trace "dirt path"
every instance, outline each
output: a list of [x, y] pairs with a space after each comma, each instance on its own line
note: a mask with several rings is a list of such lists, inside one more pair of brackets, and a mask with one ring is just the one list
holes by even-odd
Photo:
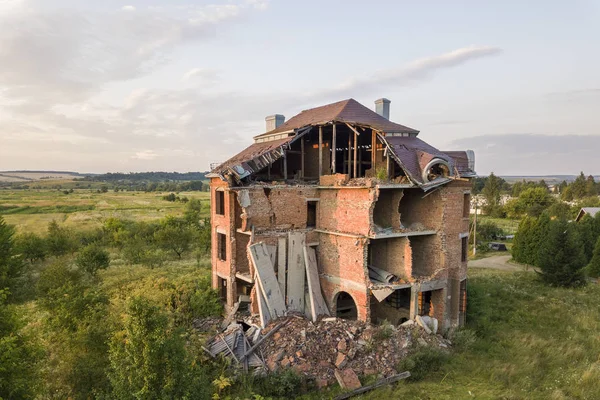
[[470, 268], [484, 268], [501, 270], [508, 271], [521, 271], [525, 269], [525, 268], [517, 264], [507, 263], [511, 258], [511, 254], [503, 254], [501, 255], [495, 255], [488, 257], [472, 261], [469, 261], [468, 266]]

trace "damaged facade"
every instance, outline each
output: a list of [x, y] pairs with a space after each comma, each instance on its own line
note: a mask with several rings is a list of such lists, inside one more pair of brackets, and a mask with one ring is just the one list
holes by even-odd
[[397, 324], [420, 315], [435, 317], [443, 330], [464, 324], [466, 301], [467, 249], [469, 226], [470, 178], [474, 176], [474, 154], [470, 151], [440, 151], [418, 138], [419, 131], [389, 121], [389, 99], [378, 99], [375, 112], [351, 99], [303, 111], [286, 122], [281, 114], [267, 118], [267, 132], [255, 137], [252, 145], [211, 171], [212, 281], [229, 307], [240, 304], [261, 315], [263, 323], [290, 310], [301, 312], [314, 319], [322, 314], [377, 323], [384, 320]]

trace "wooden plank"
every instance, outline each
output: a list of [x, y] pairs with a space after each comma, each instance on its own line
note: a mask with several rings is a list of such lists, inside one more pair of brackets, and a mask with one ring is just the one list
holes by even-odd
[[376, 161], [376, 148], [377, 142], [376, 137], [376, 133], [372, 131], [372, 135], [371, 152], [371, 168], [375, 173]]
[[241, 356], [240, 361], [241, 361], [245, 359], [255, 351], [265, 340], [271, 336], [280, 329], [288, 324], [291, 320], [292, 319], [288, 319], [285, 321], [280, 323], [273, 328], [264, 336], [255, 343], [250, 349], [246, 351], [242, 357]]
[[344, 400], [360, 394], [364, 393], [382, 386], [396, 382], [400, 380], [405, 379], [411, 376], [410, 372], [407, 371], [402, 373], [380, 380], [373, 384], [356, 389], [350, 392], [345, 393], [335, 397], [335, 400]]
[[272, 318], [280, 317], [285, 315], [286, 308], [284, 299], [280, 291], [279, 286], [270, 257], [267, 245], [263, 243], [260, 243], [249, 246], [252, 261], [256, 271], [257, 279], [255, 279], [258, 283], [264, 297], [265, 302]]
[[348, 137], [348, 153], [347, 157], [348, 163], [347, 173], [348, 173], [350, 179], [353, 178], [352, 173], [352, 142], [351, 140], [352, 136], [349, 132]]
[[329, 311], [326, 305], [321, 291], [318, 273], [317, 264], [316, 253], [314, 249], [304, 245], [304, 253], [306, 273], [308, 282], [308, 287], [310, 303], [310, 308], [313, 322], [316, 322], [319, 315], [330, 315]]
[[288, 263], [287, 286], [287, 301], [288, 309], [300, 312], [304, 312], [305, 270], [303, 249], [305, 242], [305, 235], [302, 233], [290, 232], [288, 242]]
[[286, 265], [287, 257], [286, 246], [287, 242], [285, 237], [278, 238], [278, 254], [277, 273], [278, 281], [282, 295], [285, 300], [286, 296]]

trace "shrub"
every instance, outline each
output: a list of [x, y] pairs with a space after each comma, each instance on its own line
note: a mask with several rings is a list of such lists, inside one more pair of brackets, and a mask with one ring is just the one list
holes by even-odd
[[5, 223], [3, 218], [0, 215], [0, 290], [7, 289], [16, 289], [17, 283], [19, 279], [23, 274], [23, 263], [21, 262], [20, 258], [16, 257], [15, 250], [14, 235], [15, 231], [13, 226]]
[[449, 338], [451, 341], [454, 349], [463, 351], [471, 348], [477, 339], [476, 334], [473, 330], [464, 328], [455, 330], [451, 333]]
[[276, 398], [296, 398], [303, 391], [303, 378], [292, 370], [287, 368], [286, 370], [268, 375], [262, 378], [258, 378], [254, 383], [254, 390], [264, 396], [272, 396]]
[[108, 268], [110, 261], [110, 257], [107, 251], [96, 245], [88, 245], [77, 255], [76, 262], [77, 266], [83, 271], [93, 276], [96, 275], [98, 270]]
[[46, 240], [48, 252], [54, 256], [60, 256], [76, 250], [77, 246], [72, 233], [67, 228], [59, 226], [57, 222], [53, 219], [48, 226], [48, 232]]
[[600, 277], [600, 236], [596, 243], [594, 248], [593, 255], [590, 262], [586, 267], [586, 271], [589, 276], [597, 278]]

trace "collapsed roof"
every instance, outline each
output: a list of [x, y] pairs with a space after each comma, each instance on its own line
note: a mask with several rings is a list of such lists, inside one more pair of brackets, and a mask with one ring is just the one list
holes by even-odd
[[[425, 189], [438, 185], [457, 178], [475, 176], [474, 165], [474, 155], [472, 151], [449, 151], [443, 152], [417, 138], [419, 131], [393, 122], [352, 99], [342, 101], [306, 110], [273, 129], [254, 137], [255, 143], [211, 171], [212, 176], [224, 177], [231, 174], [237, 182], [256, 173], [281, 158], [294, 142], [311, 131], [312, 127], [327, 126], [338, 124], [370, 129], [385, 146], [392, 159], [398, 164], [412, 183]], [[446, 171], [443, 178], [436, 178], [430, 175], [431, 168], [440, 166]]]

